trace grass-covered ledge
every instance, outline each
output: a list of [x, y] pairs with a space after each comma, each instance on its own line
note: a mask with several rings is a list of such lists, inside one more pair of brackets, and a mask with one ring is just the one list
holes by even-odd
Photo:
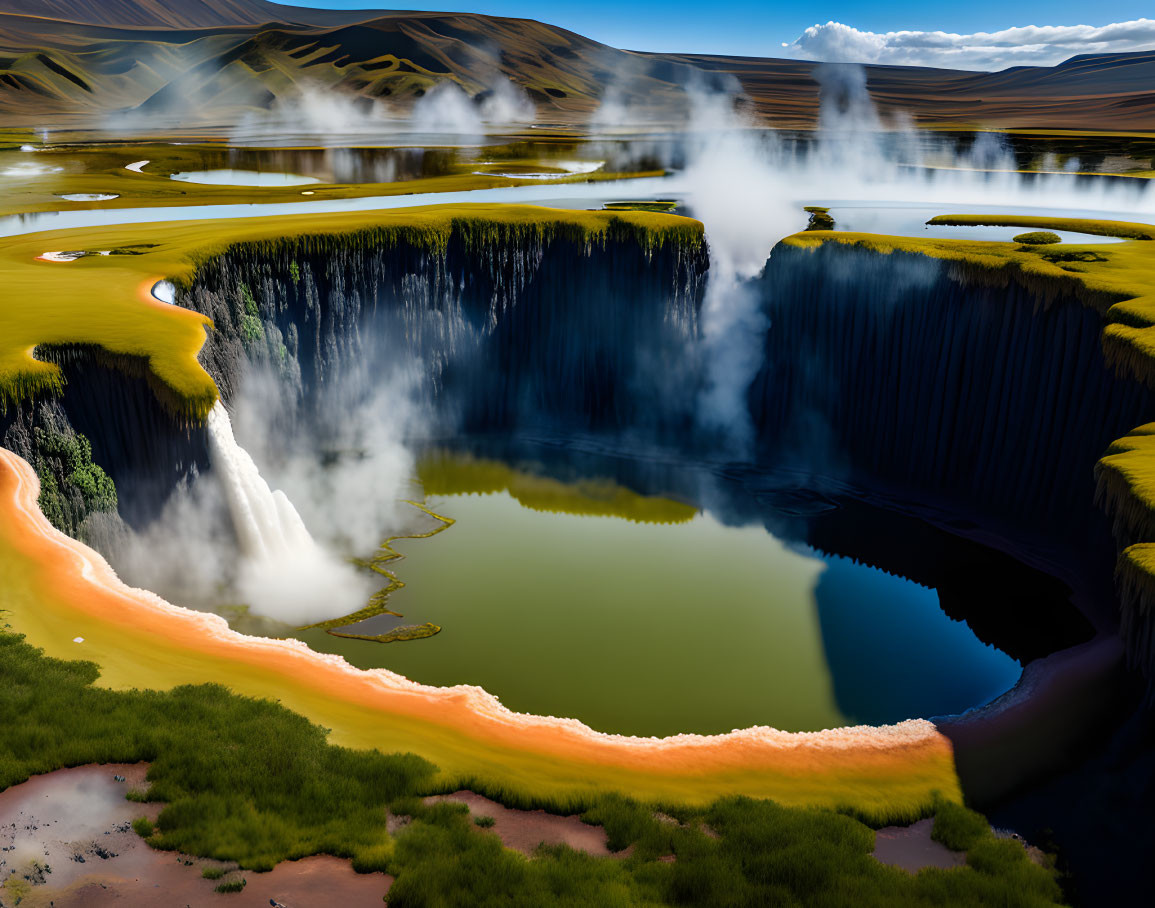
[[[155, 300], [150, 289], [163, 278], [185, 287], [194, 279], [198, 264], [237, 247], [323, 251], [351, 242], [387, 248], [400, 242], [427, 245], [431, 252], [442, 251], [453, 235], [475, 250], [508, 241], [549, 242], [560, 238], [590, 246], [620, 242], [638, 244], [648, 251], [671, 244], [704, 255], [703, 229], [699, 222], [662, 213], [569, 211], [531, 206], [457, 205], [374, 212], [158, 223], [34, 233], [9, 240], [0, 254], [0, 282], [6, 290], [0, 305], [0, 406], [11, 406], [38, 394], [54, 394], [62, 391], [59, 367], [34, 357], [37, 346], [90, 345], [114, 357], [130, 357], [144, 362], [163, 402], [183, 418], [201, 421], [218, 398], [217, 387], [196, 359], [212, 323], [203, 315]], [[128, 249], [132, 254], [89, 255], [67, 262], [42, 260], [43, 253], [61, 250], [95, 252]]]

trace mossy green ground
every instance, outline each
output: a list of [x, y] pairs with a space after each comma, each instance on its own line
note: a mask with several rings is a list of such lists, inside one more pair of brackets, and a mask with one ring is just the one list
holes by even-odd
[[[0, 631], [0, 790], [54, 768], [90, 763], [151, 761], [147, 799], [166, 803], [156, 824], [138, 821], [135, 828], [152, 846], [235, 863], [243, 869], [263, 872], [283, 860], [323, 853], [349, 858], [358, 871], [386, 871], [398, 877], [388, 899], [391, 906], [692, 905], [963, 905], [1048, 906], [1062, 897], [1051, 873], [1032, 864], [1019, 843], [995, 841], [983, 819], [953, 804], [938, 805], [944, 841], [968, 851], [968, 867], [907, 874], [872, 859], [873, 831], [854, 818], [829, 811], [784, 808], [771, 802], [731, 796], [701, 807], [644, 803], [605, 793], [566, 806], [606, 829], [611, 850], [634, 849], [625, 859], [591, 857], [563, 847], [541, 847], [532, 861], [502, 847], [497, 837], [472, 823], [460, 804], [425, 805], [420, 797], [440, 791], [433, 766], [418, 756], [341, 748], [328, 743], [326, 731], [273, 702], [240, 697], [217, 685], [183, 686], [170, 691], [111, 691], [93, 686], [99, 670], [92, 663], [50, 660], [12, 634]], [[387, 832], [388, 812], [414, 818], [397, 836]], [[679, 822], [660, 821], [656, 809]]]

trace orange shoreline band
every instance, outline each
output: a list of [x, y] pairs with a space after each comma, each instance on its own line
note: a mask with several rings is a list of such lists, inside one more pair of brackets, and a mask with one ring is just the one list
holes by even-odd
[[[623, 771], [627, 778], [668, 775], [683, 779], [721, 777], [703, 790], [741, 792], [807, 804], [827, 799], [811, 792], [826, 777], [837, 778], [834, 789], [864, 785], [875, 790], [863, 797], [868, 802], [927, 802], [932, 790], [953, 798], [960, 797], [950, 742], [927, 720], [912, 720], [885, 727], [862, 726], [817, 732], [789, 733], [761, 726], [719, 735], [684, 734], [660, 739], [598, 733], [576, 720], [514, 713], [478, 686], [439, 688], [419, 684], [386, 669], [356, 669], [339, 656], [315, 652], [299, 641], [249, 637], [231, 630], [222, 617], [175, 606], [152, 593], [127, 587], [99, 554], [55, 529], [38, 509], [39, 481], [30, 465], [12, 452], [0, 448], [0, 538], [31, 568], [32, 585], [69, 610], [144, 640], [159, 652], [169, 651], [193, 667], [188, 681], [220, 681], [247, 695], [272, 695], [334, 730], [335, 741], [396, 750], [397, 737], [390, 733], [386, 716], [415, 720], [432, 736], [458, 735], [460, 748], [478, 748], [479, 766], [488, 765], [481, 750], [490, 747], [560, 770], [561, 788], [589, 788], [601, 768]], [[381, 717], [381, 735], [341, 727], [339, 705], [354, 707], [371, 728]], [[534, 789], [531, 765], [510, 771]], [[218, 675], [221, 661], [236, 668], [241, 681]], [[445, 769], [444, 757], [435, 746], [425, 755]], [[851, 793], [830, 791], [832, 802], [854, 801]], [[791, 778], [800, 798], [779, 791]], [[302, 686], [314, 691], [312, 699], [298, 696]], [[140, 686], [148, 686], [148, 671], [141, 671]], [[90, 657], [83, 647], [76, 647], [75, 656]], [[756, 783], [764, 773], [769, 786]]]

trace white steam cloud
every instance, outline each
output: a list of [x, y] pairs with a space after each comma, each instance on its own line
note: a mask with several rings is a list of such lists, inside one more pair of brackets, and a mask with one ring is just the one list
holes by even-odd
[[984, 71], [993, 71], [1012, 66], [1053, 66], [1076, 55], [1138, 51], [1155, 48], [1155, 20], [1144, 18], [1101, 26], [1080, 25], [1062, 26], [1022, 26], [989, 33], [958, 34], [939, 31], [897, 31], [881, 33], [865, 31], [834, 21], [809, 27], [791, 43], [781, 45], [789, 56], [820, 61], [922, 66]]
[[237, 541], [239, 560], [235, 590], [254, 615], [297, 625], [341, 616], [356, 610], [356, 603], [365, 599], [368, 585], [348, 565], [316, 543], [285, 492], [271, 489], [250, 455], [236, 441], [227, 411], [219, 401], [209, 415], [207, 426], [214, 471], [222, 484]]
[[211, 469], [171, 495], [158, 519], [139, 533], [121, 525], [98, 528], [95, 540], [125, 581], [152, 590], [179, 604], [214, 611], [243, 605], [251, 615], [294, 627], [340, 617], [361, 609], [381, 582], [349, 564], [347, 556], [371, 552], [404, 521], [401, 505], [413, 472], [413, 459], [404, 441], [419, 425], [412, 395], [417, 373], [398, 366], [391, 375], [370, 375], [368, 367], [353, 365], [353, 372], [318, 403], [315, 417], [300, 416], [295, 385], [255, 366], [243, 377], [232, 420], [220, 404], [209, 419]]
[[472, 96], [454, 81], [443, 80], [432, 87], [408, 109], [326, 88], [308, 88], [295, 97], [279, 99], [270, 110], [245, 114], [235, 126], [232, 137], [235, 142], [259, 142], [263, 138], [282, 145], [287, 137], [310, 137], [325, 144], [338, 145], [354, 140], [395, 138], [414, 133], [466, 137], [482, 136], [488, 132], [532, 123], [536, 117], [536, 109], [526, 92], [503, 76], [495, 74], [486, 86]]
[[701, 321], [704, 385], [699, 403], [699, 420], [728, 446], [728, 455], [736, 460], [751, 456], [754, 436], [745, 396], [760, 364], [767, 322], [761, 310], [759, 294], [751, 282], [762, 272], [772, 247], [797, 222], [797, 212], [784, 195], [758, 134], [736, 110], [733, 94], [709, 92], [693, 86], [689, 91], [691, 115], [686, 138], [686, 195], [694, 213], [705, 225], [710, 254], [710, 268]]

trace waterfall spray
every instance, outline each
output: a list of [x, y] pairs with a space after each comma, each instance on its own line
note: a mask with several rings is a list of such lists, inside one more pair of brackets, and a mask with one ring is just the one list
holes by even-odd
[[353, 612], [363, 604], [368, 592], [352, 568], [323, 549], [312, 537], [293, 504], [281, 490], [271, 490], [250, 455], [236, 442], [227, 410], [218, 401], [206, 420], [213, 468], [219, 476], [242, 557], [236, 587], [252, 613], [295, 624], [336, 617]]
[[210, 412], [207, 423], [211, 454], [214, 466], [220, 473], [234, 527], [244, 555], [253, 558], [266, 558], [284, 556], [295, 551], [315, 549], [316, 545], [292, 503], [283, 492], [271, 490], [248, 453], [236, 443], [227, 409], [218, 401]]

